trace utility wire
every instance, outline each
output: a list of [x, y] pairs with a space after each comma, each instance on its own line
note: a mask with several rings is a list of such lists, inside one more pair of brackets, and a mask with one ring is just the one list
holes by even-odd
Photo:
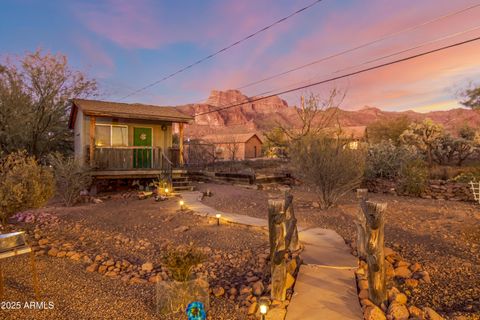
[[[332, 59], [364, 48], [383, 41], [394, 37], [401, 34], [419, 29], [425, 26], [451, 17], [468, 11], [476, 8], [480, 7], [480, 3], [463, 8], [457, 11], [451, 12], [443, 15], [407, 28], [397, 31], [388, 34], [376, 39], [331, 55], [317, 59], [302, 65], [294, 67], [289, 69], [266, 77], [240, 86], [233, 90], [239, 90], [259, 84], [285, 75], [305, 68], [319, 63], [327, 61]], [[205, 101], [205, 100], [196, 102], [199, 103]]]
[[183, 72], [190, 68], [214, 57], [249, 39], [254, 37], [259, 34], [279, 24], [300, 13], [310, 8], [324, 0], [316, 0], [308, 5], [268, 25], [253, 33], [248, 35], [233, 43], [219, 50], [184, 67], [154, 82], [134, 91], [131, 93], [119, 99], [120, 101], [156, 85], [168, 79], [173, 77], [178, 74]]
[[217, 108], [217, 109], [199, 113], [194, 116], [204, 115], [210, 113], [216, 112], [235, 107], [242, 105], [248, 102], [250, 103], [270, 98], [276, 96], [304, 89], [348, 77], [392, 65], [424, 56], [451, 48], [474, 42], [480, 40], [480, 36], [474, 38], [448, 45], [410, 56], [392, 61], [360, 70], [346, 74], [319, 81], [291, 89], [286, 90], [272, 94], [262, 97], [255, 98], [248, 101], [238, 103], [228, 106]]

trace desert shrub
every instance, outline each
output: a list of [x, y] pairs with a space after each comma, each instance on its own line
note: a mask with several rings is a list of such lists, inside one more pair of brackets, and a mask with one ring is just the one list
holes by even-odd
[[54, 179], [51, 171], [44, 167], [39, 165], [33, 157], [27, 156], [26, 152], [14, 152], [0, 159], [0, 219], [4, 225], [8, 218], [17, 212], [32, 208], [38, 208], [44, 206], [53, 195], [55, 190]]
[[64, 205], [68, 207], [74, 205], [79, 200], [81, 191], [82, 191], [88, 188], [92, 182], [90, 174], [87, 167], [80, 165], [73, 157], [65, 157], [58, 153], [56, 153], [49, 156], [48, 160], [54, 169], [54, 174], [58, 191], [61, 198], [62, 198]]
[[468, 183], [472, 181], [476, 182], [480, 181], [480, 167], [475, 167], [468, 169], [454, 177], [453, 180], [457, 182]]
[[331, 137], [316, 135], [309, 135], [297, 140], [292, 144], [290, 156], [293, 167], [299, 177], [309, 184], [315, 187], [318, 194], [321, 209], [327, 209], [335, 204], [341, 196], [359, 186], [363, 178], [365, 166], [365, 151], [361, 148], [356, 150], [348, 148], [348, 142]]
[[433, 151], [440, 138], [444, 136], [445, 132], [443, 126], [440, 124], [436, 123], [430, 119], [426, 119], [420, 123], [413, 123], [409, 125], [408, 129], [404, 131], [400, 137], [400, 142], [410, 145], [415, 146], [419, 150], [425, 154], [428, 162], [429, 166], [433, 165], [434, 158]]
[[365, 175], [368, 179], [378, 178], [393, 179], [397, 178], [402, 164], [422, 157], [418, 152], [416, 148], [407, 145], [397, 146], [390, 140], [369, 146], [367, 153]]
[[405, 130], [407, 130], [411, 122], [411, 120], [406, 116], [401, 116], [391, 119], [387, 119], [379, 120], [367, 126], [366, 130], [369, 143], [377, 144], [383, 141], [391, 141], [393, 144], [398, 145], [400, 144], [400, 137]]
[[428, 168], [426, 164], [423, 160], [417, 159], [408, 162], [401, 166], [401, 167], [397, 184], [397, 189], [401, 192], [399, 193], [415, 196], [419, 196], [425, 191], [428, 181], [428, 177], [429, 173]]
[[465, 168], [456, 167], [452, 166], [435, 166], [429, 169], [429, 178], [435, 180], [444, 180], [446, 181], [451, 180], [467, 171], [467, 169]]
[[205, 260], [205, 255], [193, 247], [189, 246], [190, 247], [181, 248], [174, 250], [170, 250], [165, 253], [162, 260], [164, 264], [172, 274], [172, 278], [177, 281], [184, 282], [190, 280], [193, 268]]

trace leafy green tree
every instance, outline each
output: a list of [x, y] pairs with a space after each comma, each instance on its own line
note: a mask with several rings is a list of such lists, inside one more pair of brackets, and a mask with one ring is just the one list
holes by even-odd
[[396, 145], [400, 145], [400, 137], [404, 131], [408, 129], [409, 125], [411, 124], [411, 120], [407, 116], [403, 115], [395, 118], [390, 119], [378, 120], [367, 126], [366, 133], [367, 131], [367, 137], [369, 142], [375, 144], [379, 143], [383, 141], [392, 141]]
[[84, 73], [72, 70], [68, 64], [67, 57], [63, 55], [44, 54], [40, 51], [27, 54], [16, 61], [6, 60], [5, 64], [0, 68], [0, 146], [2, 151], [7, 152], [25, 149], [30, 154], [40, 158], [53, 151], [58, 151], [65, 153], [72, 149], [72, 136], [67, 126], [70, 105], [69, 100], [73, 98], [89, 97], [96, 92], [96, 82], [86, 77]]

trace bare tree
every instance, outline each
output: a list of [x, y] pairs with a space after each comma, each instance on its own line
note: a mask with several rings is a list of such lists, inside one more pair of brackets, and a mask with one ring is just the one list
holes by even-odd
[[226, 148], [229, 153], [230, 158], [231, 160], [235, 160], [238, 152], [239, 150], [240, 145], [235, 136], [232, 136], [232, 141], [229, 142], [226, 146]]
[[346, 93], [335, 88], [330, 90], [328, 96], [324, 98], [311, 92], [307, 97], [301, 96], [300, 108], [296, 108], [297, 114], [301, 124], [299, 128], [286, 128], [285, 126], [279, 125], [281, 129], [290, 140], [297, 140], [309, 135], [317, 135], [324, 129], [332, 125], [335, 120], [338, 116], [339, 106], [343, 103]]

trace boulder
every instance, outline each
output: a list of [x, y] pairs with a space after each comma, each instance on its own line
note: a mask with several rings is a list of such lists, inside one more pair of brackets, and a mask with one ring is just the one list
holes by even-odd
[[255, 296], [260, 296], [262, 295], [264, 290], [264, 286], [262, 281], [256, 281], [252, 286], [252, 291]]
[[444, 318], [437, 313], [437, 312], [432, 309], [428, 307], [425, 307], [423, 310], [425, 313], [427, 317], [426, 318], [430, 320], [444, 320]]
[[56, 257], [59, 251], [57, 251], [59, 250], [55, 248], [51, 248], [48, 252], [48, 255], [51, 256]]
[[153, 269], [153, 264], [151, 262], [147, 262], [143, 264], [142, 263], [141, 270], [147, 272], [151, 272]]
[[423, 320], [425, 319], [425, 315], [423, 311], [419, 308], [415, 306], [409, 306], [408, 309], [410, 314], [410, 318], [413, 320]]
[[411, 277], [412, 273], [411, 272], [407, 266], [402, 266], [394, 269], [394, 273], [396, 277], [402, 278], [406, 279]]

